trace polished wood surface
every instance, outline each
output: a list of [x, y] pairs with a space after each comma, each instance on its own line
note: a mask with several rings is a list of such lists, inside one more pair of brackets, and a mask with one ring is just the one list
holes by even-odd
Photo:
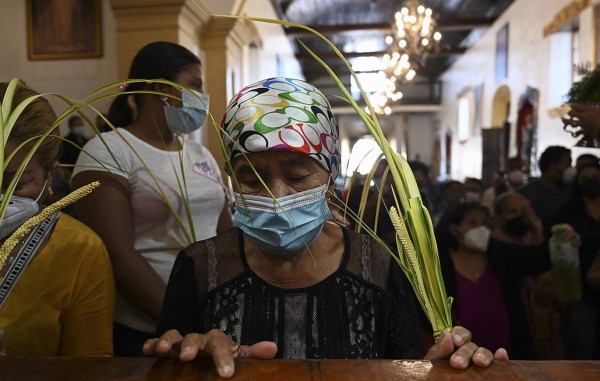
[[[371, 381], [426, 380], [561, 380], [575, 381], [600, 380], [600, 361], [544, 361], [540, 362], [522, 361], [496, 362], [489, 368], [472, 367], [463, 371], [450, 368], [448, 362], [444, 361], [372, 360], [237, 360], [234, 380], [282, 380], [286, 381], [307, 380], [367, 380]], [[176, 359], [138, 358], [86, 358], [82, 359], [51, 357], [0, 357], [0, 381], [80, 381], [151, 381], [163, 380], [196, 381], [220, 379], [215, 372], [213, 362], [208, 359], [200, 359], [185, 364]]]

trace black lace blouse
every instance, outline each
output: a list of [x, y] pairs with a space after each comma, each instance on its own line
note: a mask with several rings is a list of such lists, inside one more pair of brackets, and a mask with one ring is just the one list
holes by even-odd
[[400, 268], [386, 251], [368, 236], [355, 233], [344, 229], [345, 249], [343, 262], [338, 270], [322, 281], [310, 287], [298, 289], [282, 289], [268, 283], [259, 277], [249, 268], [245, 258], [242, 232], [234, 228], [214, 238], [193, 244], [179, 254], [170, 277], [161, 317], [157, 329], [158, 336], [170, 329], [177, 329], [183, 334], [194, 332], [203, 333], [215, 328], [223, 331], [237, 343], [250, 345], [260, 341], [274, 341], [278, 346], [277, 358], [296, 359], [315, 358], [319, 359], [336, 358], [397, 359], [422, 358], [424, 351], [423, 336], [412, 290]]

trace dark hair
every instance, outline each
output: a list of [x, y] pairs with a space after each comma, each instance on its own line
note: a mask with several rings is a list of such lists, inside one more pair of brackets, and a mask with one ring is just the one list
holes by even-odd
[[[38, 97], [27, 106], [17, 119], [11, 132], [8, 139], [8, 143], [18, 145], [33, 137], [40, 136], [47, 132], [57, 117], [52, 107], [45, 98]], [[47, 136], [37, 149], [34, 156], [39, 162], [45, 170], [50, 171], [53, 167], [54, 163], [59, 160], [61, 145], [61, 141], [57, 136], [56, 130]], [[39, 95], [37, 92], [27, 87], [25, 83], [21, 81], [16, 88], [12, 104], [12, 109], [30, 97]], [[0, 83], [0, 98], [3, 98], [8, 88], [8, 83]], [[31, 148], [30, 143], [22, 148], [23, 149]]]
[[494, 202], [494, 209], [493, 211], [495, 215], [501, 214], [507, 207], [507, 203], [509, 198], [514, 197], [518, 197], [525, 198], [521, 194], [512, 192], [506, 192], [506, 193], [499, 195]]
[[466, 185], [469, 182], [476, 183], [479, 187], [479, 188], [483, 190], [483, 184], [482, 180], [474, 177], [466, 177], [463, 183]]
[[419, 161], [409, 161], [408, 163], [410, 167], [413, 172], [419, 171], [423, 173], [427, 179], [428, 177], [429, 179], [429, 170], [428, 166], [424, 163]]
[[578, 169], [584, 165], [587, 164], [592, 163], [600, 163], [599, 158], [595, 155], [587, 153], [586, 154], [582, 154], [576, 158], [576, 164], [578, 167]]
[[548, 169], [551, 164], [555, 164], [560, 162], [565, 154], [569, 154], [570, 156], [571, 151], [565, 147], [559, 146], [549, 146], [541, 155], [539, 161], [539, 167], [542, 174], [547, 169]]
[[461, 186], [464, 190], [464, 184], [459, 181], [455, 180], [449, 180], [442, 184], [442, 193], [444, 193], [452, 186], [457, 184]]
[[83, 123], [83, 119], [80, 116], [76, 115], [72, 116], [68, 119], [68, 125], [70, 128], [73, 127], [74, 123], [77, 121], [82, 121]]
[[468, 202], [459, 204], [442, 217], [435, 230], [435, 235], [440, 253], [448, 254], [450, 249], [456, 249], [459, 244], [455, 237], [450, 232], [450, 224], [459, 225], [467, 213], [473, 210], [478, 210], [483, 212], [486, 217], [489, 217], [488, 209], [480, 204], [475, 202]]
[[[186, 48], [177, 44], [168, 42], [154, 42], [145, 46], [137, 53], [132, 62], [129, 74], [127, 79], [166, 79], [174, 82], [177, 75], [191, 65], [201, 64], [199, 58]], [[134, 118], [134, 111], [128, 103], [129, 94], [121, 94], [115, 98], [109, 109], [108, 116], [109, 121], [116, 127], [122, 127], [130, 124]], [[149, 84], [143, 82], [129, 83], [125, 90], [129, 91], [140, 91], [148, 88]], [[136, 94], [133, 96], [137, 107], [141, 104], [141, 94]]]

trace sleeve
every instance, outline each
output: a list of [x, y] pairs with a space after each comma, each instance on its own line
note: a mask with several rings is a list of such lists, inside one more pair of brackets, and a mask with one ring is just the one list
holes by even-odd
[[75, 281], [73, 294], [70, 303], [61, 316], [61, 340], [59, 354], [65, 356], [111, 356], [113, 344], [112, 339], [114, 306], [115, 300], [115, 288], [110, 261], [104, 244], [97, 238], [87, 246], [79, 249], [79, 254], [82, 259]]
[[392, 359], [422, 359], [425, 354], [424, 342], [424, 338], [416, 303], [416, 298], [410, 285], [400, 266], [395, 263], [395, 261], [390, 261], [390, 274], [388, 286], [388, 290], [391, 297], [391, 305], [388, 330], [388, 335], [385, 353], [385, 358]]
[[494, 247], [494, 251], [498, 260], [506, 261], [512, 270], [520, 276], [526, 276], [537, 275], [550, 270], [551, 266], [550, 263], [548, 242], [538, 245], [522, 245], [506, 242], [492, 238], [491, 243]]
[[124, 177], [130, 179], [128, 174], [132, 172], [130, 156], [132, 148], [128, 146], [124, 141], [125, 137], [116, 133], [118, 132], [110, 132], [96, 136], [85, 144], [80, 154], [73, 170], [73, 177], [80, 172], [89, 171], [101, 171]]
[[176, 329], [183, 335], [198, 330], [195, 323], [198, 321], [197, 288], [194, 260], [182, 250], [178, 255], [174, 264], [168, 283], [161, 313], [157, 326], [156, 333], [157, 337], [163, 334], [170, 329]]

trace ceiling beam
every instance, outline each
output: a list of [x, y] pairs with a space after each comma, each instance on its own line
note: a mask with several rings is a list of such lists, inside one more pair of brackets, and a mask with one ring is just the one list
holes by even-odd
[[[417, 74], [418, 75], [427, 77], [432, 76], [436, 76], [436, 77], [445, 71], [447, 67], [445, 66], [431, 65], [422, 67], [416, 70]], [[316, 68], [318, 69], [304, 70], [303, 71], [304, 76], [308, 78], [325, 77], [330, 76], [324, 68]], [[349, 75], [351, 74], [347, 67], [343, 66], [332, 68], [338, 77]], [[372, 71], [360, 71], [360, 73], [378, 72], [378, 70], [374, 70]]]
[[[389, 51], [372, 51], [370, 52], [342, 52], [345, 58], [367, 57], [374, 56], [382, 56]], [[455, 47], [451, 48], [443, 48], [440, 52], [431, 54], [432, 58], [434, 56], [438, 57], [441, 56], [457, 55], [462, 54], [467, 50], [464, 48]], [[321, 59], [325, 60], [338, 57], [336, 53], [332, 52], [313, 52]], [[301, 51], [296, 54], [296, 58], [299, 60], [315, 60], [309, 53], [305, 51]]]
[[[329, 35], [347, 32], [356, 31], [373, 30], [388, 33], [391, 31], [390, 23], [368, 23], [366, 24], [351, 24], [329, 25], [311, 25], [307, 27], [314, 29], [320, 33], [325, 35]], [[438, 21], [436, 29], [441, 32], [456, 31], [464, 31], [482, 27], [490, 27], [497, 18], [470, 18], [468, 19], [451, 19]], [[288, 37], [318, 37], [304, 28], [293, 27], [284, 28]]]

